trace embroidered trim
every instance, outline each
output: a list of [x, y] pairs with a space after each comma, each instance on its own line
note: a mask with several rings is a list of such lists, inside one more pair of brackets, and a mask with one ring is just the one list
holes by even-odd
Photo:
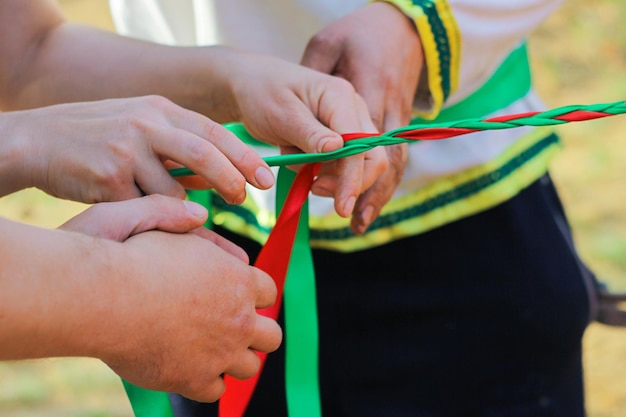
[[377, 0], [387, 2], [394, 5], [413, 20], [420, 35], [425, 56], [425, 64], [427, 68], [429, 89], [432, 97], [432, 106], [430, 111], [415, 113], [419, 116], [429, 120], [437, 116], [447, 98], [455, 91], [458, 85], [460, 60], [461, 34], [455, 19], [446, 0]]

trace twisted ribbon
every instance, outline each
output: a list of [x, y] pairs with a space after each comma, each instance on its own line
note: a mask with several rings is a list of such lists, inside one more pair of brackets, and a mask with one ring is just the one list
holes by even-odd
[[[308, 239], [307, 215], [301, 215], [320, 163], [361, 153], [378, 146], [386, 146], [423, 140], [439, 140], [481, 131], [507, 129], [525, 126], [551, 126], [612, 116], [626, 113], [626, 101], [601, 104], [565, 106], [542, 112], [533, 112], [482, 119], [468, 119], [454, 122], [410, 125], [381, 134], [375, 133], [350, 133], [342, 135], [346, 142], [343, 148], [331, 152], [316, 154], [297, 154], [273, 156], [264, 159], [269, 166], [305, 165], [295, 177], [273, 229], [257, 260], [255, 265], [269, 274], [275, 280], [278, 290], [278, 296], [275, 305], [267, 309], [259, 310], [260, 314], [276, 319], [281, 305], [287, 275], [290, 270], [290, 260], [297, 233], [304, 241]], [[266, 354], [260, 354], [261, 368], [255, 377], [242, 381], [226, 376], [227, 389], [220, 401], [219, 411], [220, 417], [241, 417], [245, 412], [265, 362]], [[297, 354], [287, 352], [287, 398], [289, 415], [299, 416], [321, 416], [318, 387], [313, 388], [312, 393], [289, 393], [289, 375], [296, 373], [289, 366], [290, 357], [303, 358]], [[125, 383], [136, 417], [171, 416], [171, 410], [154, 410], [163, 404], [163, 398]], [[317, 368], [317, 358], [311, 358], [309, 372], [316, 386], [317, 382]], [[196, 175], [187, 168], [170, 169], [171, 176]], [[252, 139], [238, 124], [230, 128], [243, 140]], [[299, 325], [298, 334], [302, 335], [313, 334], [316, 342], [317, 329], [304, 329]], [[288, 324], [287, 339], [288, 350], [291, 345], [289, 335], [293, 329]], [[284, 194], [280, 190], [281, 175], [279, 174], [279, 194]], [[148, 397], [154, 406], [146, 405]], [[289, 309], [285, 313], [286, 318], [291, 313]], [[305, 261], [310, 262], [310, 255]]]
[[[571, 105], [540, 112], [532, 112], [502, 116], [485, 119], [467, 119], [453, 122], [410, 125], [383, 133], [350, 133], [342, 135], [345, 141], [349, 141], [340, 149], [326, 153], [308, 154], [294, 154], [264, 157], [265, 162], [271, 166], [281, 166], [305, 164], [317, 162], [323, 162], [346, 157], [370, 150], [378, 146], [385, 146], [422, 140], [439, 140], [487, 130], [498, 130], [516, 128], [524, 126], [549, 126], [589, 120], [612, 116], [626, 113], [626, 101], [618, 101], [610, 103], [586, 105]], [[170, 171], [172, 176], [183, 176], [196, 175], [187, 168], [177, 168]], [[236, 132], [240, 137], [246, 135], [251, 138], [248, 134], [240, 131]]]

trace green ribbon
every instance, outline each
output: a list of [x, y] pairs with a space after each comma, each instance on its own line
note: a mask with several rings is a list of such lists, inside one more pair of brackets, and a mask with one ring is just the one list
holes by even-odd
[[164, 392], [148, 390], [129, 383], [123, 379], [123, 385], [125, 389], [135, 416], [138, 417], [173, 417], [173, 412], [168, 393]]
[[[315, 275], [311, 250], [309, 242], [308, 204], [304, 203], [302, 209], [285, 283], [283, 302], [286, 331], [285, 335], [286, 363], [285, 373], [288, 415], [302, 417], [321, 417], [321, 398], [319, 390], [318, 365], [318, 328]], [[286, 168], [280, 168], [277, 181], [276, 212], [280, 212], [283, 203], [295, 176], [294, 172]]]

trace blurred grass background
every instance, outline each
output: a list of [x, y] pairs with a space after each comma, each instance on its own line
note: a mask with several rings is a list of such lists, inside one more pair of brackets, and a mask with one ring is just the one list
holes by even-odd
[[[566, 147], [553, 165], [552, 175], [558, 186], [572, 225], [577, 245], [584, 260], [616, 291], [626, 291], [626, 132], [625, 116], [558, 127]], [[626, 5], [623, 0], [570, 0], [531, 35], [530, 45], [536, 88], [549, 107], [626, 100]], [[119, 379], [103, 364], [93, 359], [62, 358], [0, 364], [0, 416], [25, 417], [130, 417], [132, 413]], [[588, 417], [626, 417], [626, 330], [592, 323], [585, 336], [585, 363]], [[81, 204], [57, 200], [35, 190], [26, 190], [0, 200], [0, 215], [6, 217], [46, 227], [54, 227], [86, 208]], [[112, 26], [105, 0], [60, 0], [68, 19], [111, 30]]]

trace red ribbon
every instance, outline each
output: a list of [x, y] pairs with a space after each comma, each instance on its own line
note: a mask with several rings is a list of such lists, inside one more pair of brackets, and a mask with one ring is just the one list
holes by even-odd
[[[275, 281], [277, 288], [277, 300], [273, 306], [265, 309], [259, 309], [258, 313], [276, 320], [278, 316], [282, 302], [283, 291], [293, 245], [297, 230], [302, 206], [306, 201], [313, 182], [321, 165], [320, 163], [306, 164], [298, 173], [289, 191], [283, 207], [271, 232], [254, 265], [269, 274]], [[260, 369], [254, 377], [244, 380], [240, 380], [225, 374], [226, 390], [220, 399], [218, 405], [219, 417], [242, 417], [251, 399], [267, 357], [267, 353], [257, 352], [261, 362]]]

